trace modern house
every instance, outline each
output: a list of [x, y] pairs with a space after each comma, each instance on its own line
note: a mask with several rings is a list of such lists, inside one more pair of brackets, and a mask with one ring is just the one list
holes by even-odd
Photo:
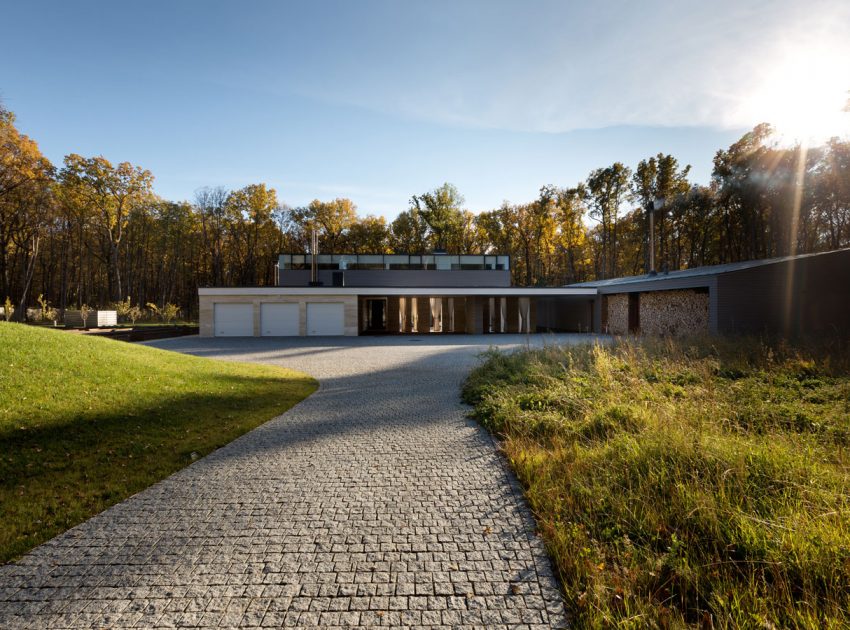
[[614, 334], [637, 332], [654, 335], [678, 335], [708, 333], [743, 333], [791, 336], [850, 332], [850, 248], [826, 252], [701, 267], [672, 272], [612, 279], [569, 285], [573, 288], [591, 288], [598, 291], [599, 297], [595, 304], [593, 329]]
[[284, 254], [279, 257], [276, 287], [199, 288], [201, 336], [293, 336], [428, 333], [528, 333], [537, 331], [631, 333], [676, 336], [707, 333], [743, 333], [793, 336], [840, 332], [850, 334], [850, 248], [828, 252], [743, 262], [546, 288], [510, 286], [510, 257], [495, 255], [395, 255], [319, 254], [314, 262], [310, 254]]
[[510, 257], [497, 255], [452, 255], [435, 253], [426, 255], [319, 254], [314, 262], [311, 254], [283, 254], [279, 257], [276, 287], [199, 288], [200, 312], [200, 335], [205, 336], [315, 336], [410, 333], [527, 333], [550, 328], [562, 330], [590, 331], [597, 289], [586, 287], [556, 287], [540, 288], [512, 287], [510, 280]]

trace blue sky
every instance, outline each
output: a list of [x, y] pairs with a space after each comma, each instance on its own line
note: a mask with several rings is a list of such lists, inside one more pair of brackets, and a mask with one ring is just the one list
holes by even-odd
[[629, 165], [663, 150], [692, 165], [694, 180], [708, 182], [713, 154], [770, 114], [750, 108], [759, 78], [777, 70], [777, 61], [799, 50], [823, 50], [823, 58], [850, 59], [850, 3], [832, 0], [749, 2], [716, 1], [516, 2], [458, 0], [418, 2], [20, 2], [4, 6], [4, 30], [0, 45], [0, 99], [56, 165], [70, 152], [139, 164], [155, 173], [157, 193], [172, 200], [191, 199], [198, 187], [266, 182], [291, 206], [339, 196], [351, 197], [362, 213], [384, 214], [389, 220], [406, 207], [410, 197], [448, 181], [457, 185], [473, 212], [534, 198], [542, 184], [573, 185], [594, 168], [619, 160]]

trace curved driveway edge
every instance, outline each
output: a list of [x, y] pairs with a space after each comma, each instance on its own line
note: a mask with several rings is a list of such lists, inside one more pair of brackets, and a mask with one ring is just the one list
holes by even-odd
[[551, 337], [488, 336], [291, 339], [171, 339], [151, 344], [165, 349], [218, 358], [272, 363], [308, 372], [320, 381], [320, 390], [292, 409], [170, 477], [46, 543], [15, 563], [0, 567], [0, 627], [300, 627], [374, 626], [526, 628], [565, 627], [563, 602], [549, 562], [519, 488], [485, 431], [465, 416], [469, 409], [460, 403], [459, 386], [481, 352], [491, 345], [588, 341], [589, 335]]

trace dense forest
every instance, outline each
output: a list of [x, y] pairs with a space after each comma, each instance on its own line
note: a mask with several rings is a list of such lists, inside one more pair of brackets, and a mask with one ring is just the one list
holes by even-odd
[[274, 283], [274, 265], [280, 252], [307, 252], [313, 228], [319, 231], [321, 253], [417, 253], [441, 247], [450, 253], [506, 253], [512, 255], [513, 279], [517, 285], [558, 285], [647, 271], [650, 212], [654, 210], [656, 268], [669, 270], [850, 246], [850, 141], [834, 139], [819, 147], [779, 146], [767, 124], [757, 126], [730, 147], [716, 152], [711, 182], [706, 186], [689, 181], [689, 168], [670, 155], [650, 156], [632, 168], [619, 162], [593, 170], [582, 183], [543, 186], [536, 199], [475, 214], [465, 208], [461, 193], [449, 183], [415, 196], [390, 224], [382, 216], [360, 215], [350, 199], [315, 200], [305, 207], [290, 207], [280, 201], [277, 192], [260, 182], [234, 191], [214, 186], [197, 191], [193, 201], [166, 201], [153, 193], [154, 174], [139, 166], [72, 154], [55, 166], [40, 153], [37, 143], [17, 130], [13, 113], [0, 107], [0, 303], [8, 297], [18, 319], [41, 295], [59, 310], [86, 305], [99, 307], [129, 298], [134, 305], [177, 303], [185, 317], [196, 316], [198, 286], [267, 285]]

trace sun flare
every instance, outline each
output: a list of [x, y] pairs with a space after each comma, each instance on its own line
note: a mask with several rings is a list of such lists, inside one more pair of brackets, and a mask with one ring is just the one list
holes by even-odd
[[782, 143], [814, 145], [822, 143], [832, 137], [850, 137], [850, 113], [847, 108], [850, 97], [850, 64], [832, 49], [815, 49], [790, 51], [778, 56], [771, 62], [755, 85], [753, 95], [747, 99], [745, 107], [747, 114], [752, 120], [769, 122], [775, 130], [777, 139]]

